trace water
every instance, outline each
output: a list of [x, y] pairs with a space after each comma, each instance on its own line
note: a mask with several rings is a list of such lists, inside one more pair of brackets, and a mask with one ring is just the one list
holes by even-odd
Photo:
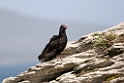
[[22, 72], [23, 72], [28, 68], [35, 65], [34, 63], [30, 64], [26, 64], [22, 65], [23, 64], [19, 65], [7, 66], [8, 67], [3, 66], [0, 66], [0, 82], [2, 83], [3, 79], [7, 78], [11, 76], [16, 76]]

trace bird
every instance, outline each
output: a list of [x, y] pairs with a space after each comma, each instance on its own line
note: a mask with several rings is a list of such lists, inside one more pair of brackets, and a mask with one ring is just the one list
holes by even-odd
[[49, 61], [55, 58], [58, 58], [58, 54], [59, 56], [60, 54], [65, 48], [67, 44], [68, 40], [66, 33], [66, 29], [69, 27], [67, 26], [63, 24], [62, 24], [59, 29], [59, 34], [57, 35], [53, 35], [50, 39], [48, 45], [47, 43], [45, 47], [39, 56], [38, 57], [39, 61], [44, 62]]

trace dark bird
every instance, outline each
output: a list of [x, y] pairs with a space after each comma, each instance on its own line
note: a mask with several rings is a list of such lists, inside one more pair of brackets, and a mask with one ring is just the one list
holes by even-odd
[[68, 38], [67, 40], [66, 32], [66, 28], [69, 28], [65, 25], [61, 25], [59, 30], [59, 34], [57, 35], [53, 35], [51, 39], [50, 37], [50, 40], [48, 44], [46, 46], [42, 52], [38, 57], [39, 61], [43, 62], [51, 60], [55, 58], [57, 58], [57, 57], [65, 48], [67, 44]]

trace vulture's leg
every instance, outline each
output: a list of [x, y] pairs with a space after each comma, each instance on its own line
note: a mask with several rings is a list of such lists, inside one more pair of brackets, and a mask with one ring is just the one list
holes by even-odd
[[62, 58], [57, 56], [56, 57], [56, 58], [58, 62], [60, 58], [61, 62], [63, 62]]
[[63, 61], [63, 60], [61, 56], [59, 57], [61, 61], [62, 63]]

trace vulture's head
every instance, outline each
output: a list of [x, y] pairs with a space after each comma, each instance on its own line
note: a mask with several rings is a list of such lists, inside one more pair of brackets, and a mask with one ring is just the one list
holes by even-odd
[[69, 27], [63, 24], [60, 26], [59, 32], [60, 34], [65, 32], [66, 28], [67, 28]]

